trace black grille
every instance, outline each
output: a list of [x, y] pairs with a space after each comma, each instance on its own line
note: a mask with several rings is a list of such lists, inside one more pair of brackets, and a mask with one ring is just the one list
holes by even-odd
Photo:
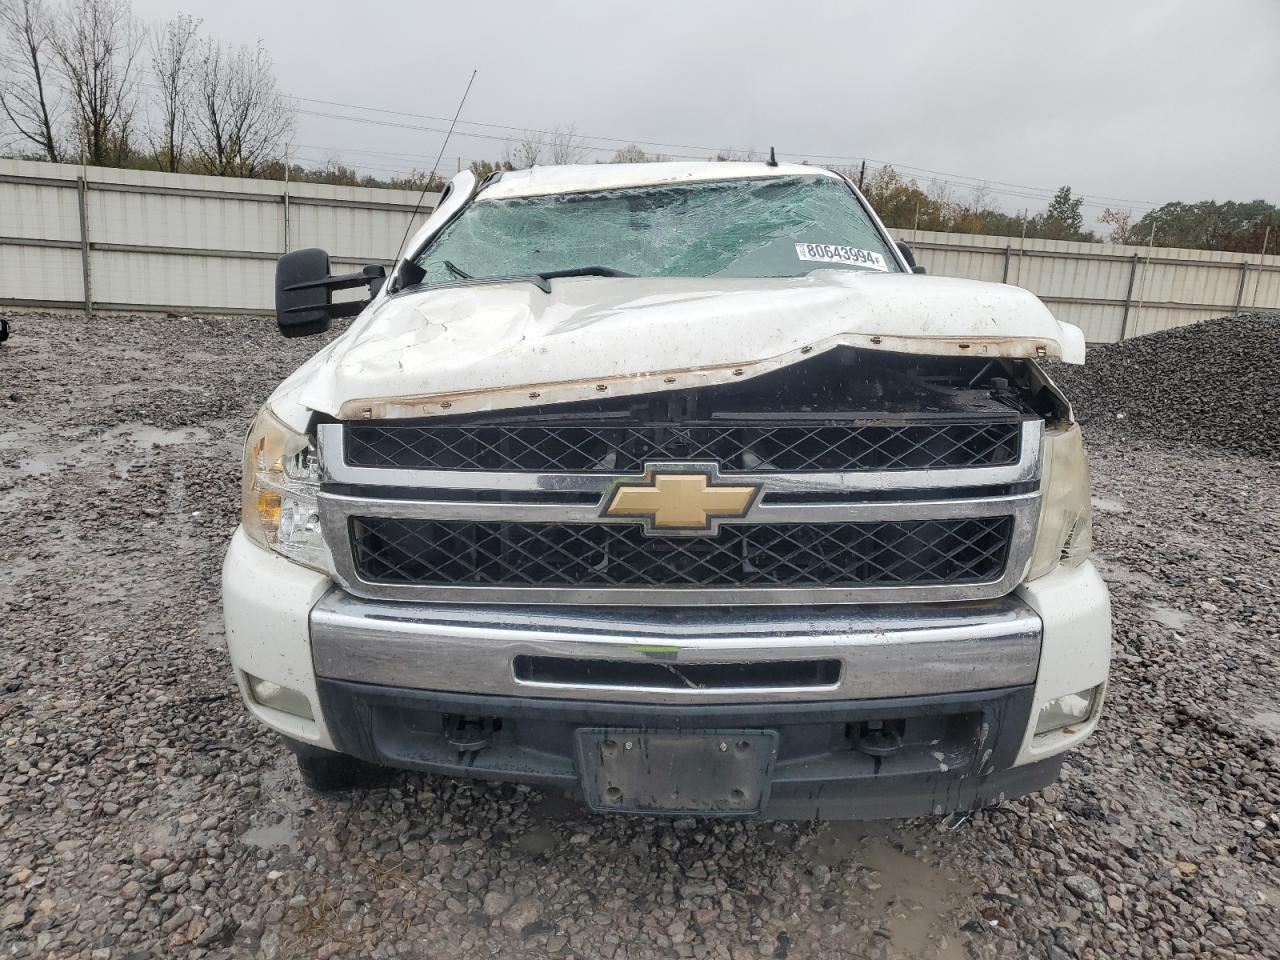
[[719, 663], [699, 663], [647, 662], [519, 655], [513, 659], [513, 671], [518, 680], [548, 684], [617, 686], [704, 690], [761, 687], [769, 688], [831, 686], [839, 681], [841, 665], [838, 660], [762, 661]]
[[351, 537], [356, 568], [363, 581], [396, 585], [536, 587], [634, 587], [638, 588], [935, 586], [996, 581], [1004, 572], [1012, 523], [1010, 516], [954, 519], [855, 523], [727, 524], [714, 537], [672, 538], [646, 536], [639, 525], [523, 523], [351, 518]]
[[345, 458], [352, 467], [500, 471], [634, 472], [653, 460], [714, 460], [725, 471], [873, 471], [996, 466], [1016, 462], [1019, 455], [1020, 422], [1014, 421], [932, 421], [900, 424], [802, 425], [655, 424], [645, 425], [526, 425], [348, 424], [345, 428]]

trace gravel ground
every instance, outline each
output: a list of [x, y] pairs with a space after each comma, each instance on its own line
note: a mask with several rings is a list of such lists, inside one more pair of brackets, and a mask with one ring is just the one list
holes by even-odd
[[1055, 377], [1072, 397], [1078, 418], [1096, 434], [1103, 429], [1119, 438], [1138, 437], [1182, 445], [1189, 442], [1235, 453], [1280, 460], [1280, 433], [1271, 428], [1268, 416], [1280, 394], [1280, 364], [1273, 359], [1280, 351], [1280, 315], [1259, 313], [1216, 319], [1090, 349], [1085, 368], [1054, 365]]
[[[472, 957], [695, 958], [1280, 957], [1280, 577], [1280, 515], [1275, 461], [1106, 429], [1093, 436], [1097, 550], [1114, 593], [1116, 661], [1103, 727], [1044, 794], [958, 820], [819, 825], [597, 818], [531, 789], [393, 774], [381, 785], [333, 800], [303, 790], [286, 753], [242, 711], [228, 675], [218, 605], [218, 564], [236, 519], [239, 446], [248, 420], [266, 393], [318, 343], [280, 340], [263, 320], [18, 317], [0, 356], [0, 930], [0, 953], [18, 957]], [[1256, 428], [1273, 431], [1274, 394], [1255, 410]]]

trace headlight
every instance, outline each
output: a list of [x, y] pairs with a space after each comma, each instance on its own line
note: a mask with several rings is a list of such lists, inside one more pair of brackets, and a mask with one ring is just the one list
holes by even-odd
[[1063, 429], [1051, 430], [1046, 434], [1043, 464], [1042, 502], [1034, 550], [1027, 579], [1034, 579], [1050, 572], [1059, 562], [1076, 567], [1088, 557], [1092, 544], [1092, 514], [1088, 465], [1084, 450], [1081, 429], [1073, 424]]
[[264, 407], [251, 426], [244, 451], [242, 482], [242, 525], [248, 537], [259, 545], [273, 550], [296, 562], [324, 572], [331, 572], [332, 563], [321, 529], [317, 505], [319, 486], [318, 462], [309, 438], [290, 429]]

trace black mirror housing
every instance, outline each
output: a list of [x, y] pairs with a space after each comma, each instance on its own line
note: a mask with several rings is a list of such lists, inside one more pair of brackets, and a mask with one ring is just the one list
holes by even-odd
[[[379, 291], [385, 279], [385, 268], [380, 265], [369, 265], [354, 273], [331, 276], [329, 256], [323, 249], [307, 248], [285, 254], [276, 262], [275, 291], [277, 325], [281, 334], [288, 338], [316, 335], [328, 331], [334, 318], [357, 315]], [[368, 285], [369, 299], [336, 303], [332, 301], [332, 291]]]
[[913, 274], [924, 274], [928, 271], [922, 266], [917, 264], [911, 247], [904, 241], [899, 240], [894, 243], [910, 268]]
[[325, 251], [317, 248], [308, 248], [287, 253], [277, 260], [275, 280], [275, 298], [278, 330], [287, 338], [315, 335], [327, 331], [332, 323], [327, 309], [331, 303], [331, 292], [323, 286], [312, 285], [314, 281], [329, 277], [329, 257]]

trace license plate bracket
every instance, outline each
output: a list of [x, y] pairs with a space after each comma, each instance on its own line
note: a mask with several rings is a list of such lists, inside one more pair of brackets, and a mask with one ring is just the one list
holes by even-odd
[[675, 731], [584, 727], [576, 732], [577, 761], [584, 798], [590, 809], [600, 812], [679, 815], [748, 816], [759, 813], [767, 797], [779, 740], [776, 730]]

